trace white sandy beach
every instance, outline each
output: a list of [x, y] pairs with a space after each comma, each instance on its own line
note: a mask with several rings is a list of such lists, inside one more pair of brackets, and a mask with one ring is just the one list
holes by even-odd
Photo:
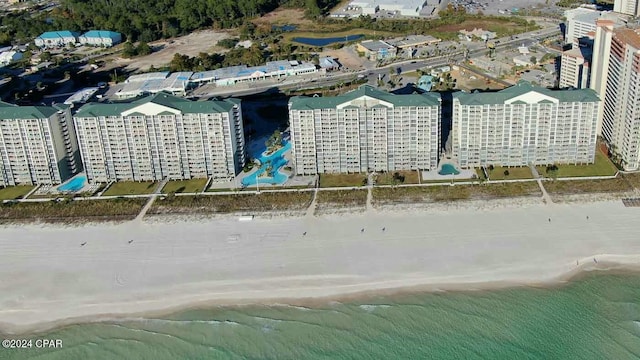
[[640, 264], [640, 208], [626, 208], [618, 201], [564, 205], [536, 205], [479, 210], [468, 209], [428, 212], [388, 212], [319, 217], [277, 218], [239, 222], [237, 217], [194, 222], [103, 224], [69, 227], [46, 225], [11, 226], [0, 228], [0, 332], [26, 332], [62, 324], [152, 312], [204, 304], [282, 303], [284, 299], [303, 299], [418, 286], [427, 289], [467, 289], [514, 284], [539, 284], [552, 282], [577, 270], [608, 266], [614, 263], [630, 265]]

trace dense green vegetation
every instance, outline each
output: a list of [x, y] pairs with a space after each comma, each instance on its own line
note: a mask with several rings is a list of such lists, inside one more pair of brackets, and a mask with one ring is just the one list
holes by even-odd
[[54, 29], [54, 25], [46, 22], [44, 17], [40, 16], [33, 16], [28, 11], [5, 13], [0, 16], [0, 45], [6, 45], [10, 44], [14, 41], [23, 42], [29, 41], [44, 32]]
[[54, 18], [63, 27], [74, 29], [108, 29], [124, 33], [129, 40], [135, 41], [139, 40], [148, 42], [160, 38], [174, 37], [195, 30], [209, 27], [220, 28], [229, 28], [241, 26], [247, 19], [263, 15], [281, 6], [304, 8], [308, 16], [320, 16], [336, 3], [331, 0], [159, 0], [152, 1], [144, 0], [63, 0], [60, 8], [54, 11]]

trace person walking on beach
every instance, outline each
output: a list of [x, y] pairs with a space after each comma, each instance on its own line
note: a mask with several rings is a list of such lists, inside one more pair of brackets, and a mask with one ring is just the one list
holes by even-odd
[[587, 214], [586, 219], [589, 220], [589, 216]]
[[549, 218], [548, 221], [551, 222], [551, 218]]
[[364, 233], [365, 229], [363, 227], [361, 230], [361, 233]]
[[384, 226], [382, 229], [383, 233], [386, 229]]

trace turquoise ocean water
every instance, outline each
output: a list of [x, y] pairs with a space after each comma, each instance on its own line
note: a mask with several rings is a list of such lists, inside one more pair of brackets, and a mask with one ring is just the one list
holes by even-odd
[[38, 338], [63, 338], [63, 348], [55, 350], [29, 350], [11, 351], [0, 349], [0, 359], [327, 359], [640, 359], [640, 273], [598, 273], [587, 275], [566, 285], [550, 288], [523, 287], [499, 290], [410, 294], [364, 298], [347, 302], [317, 302], [312, 307], [270, 306], [222, 307], [182, 312], [159, 319], [136, 319], [114, 322], [74, 325], [34, 336]]

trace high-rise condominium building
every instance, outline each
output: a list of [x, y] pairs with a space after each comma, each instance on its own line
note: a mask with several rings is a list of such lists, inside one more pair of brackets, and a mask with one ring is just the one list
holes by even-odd
[[565, 51], [562, 53], [560, 70], [559, 85], [560, 88], [589, 88], [591, 72], [590, 65], [592, 54], [592, 48], [586, 47], [576, 47], [570, 50]]
[[59, 184], [74, 174], [79, 170], [78, 155], [78, 149], [69, 110], [45, 106], [18, 106], [0, 102], [0, 186], [11, 186], [19, 184]]
[[184, 179], [206, 177], [217, 179], [227, 179], [233, 177], [244, 166], [245, 156], [241, 106], [239, 100], [229, 99], [222, 101], [193, 101], [162, 93], [128, 103], [103, 104], [93, 103], [82, 106], [74, 116], [74, 122], [83, 163], [89, 181], [101, 182], [125, 180], [137, 180]]
[[614, 0], [614, 11], [617, 12], [634, 16], [640, 16], [640, 0]]
[[551, 90], [534, 86], [525, 82], [521, 82], [514, 86], [494, 93], [454, 93], [453, 98], [452, 134], [453, 154], [461, 167], [466, 168], [491, 165], [510, 166], [542, 165], [558, 163], [585, 164], [594, 162], [597, 134], [597, 114], [600, 101], [592, 89], [567, 90]]
[[576, 44], [577, 46], [578, 39], [587, 36], [591, 33], [595, 32], [596, 28], [596, 21], [606, 12], [599, 11], [594, 9], [579, 7], [579, 8], [567, 10], [565, 12], [566, 23], [565, 44]]
[[336, 173], [405, 170], [416, 169], [427, 170], [436, 168], [440, 148], [439, 144], [440, 132], [440, 94], [430, 93], [406, 95], [394, 95], [364, 85], [359, 88], [340, 96], [330, 97], [295, 97], [290, 100], [289, 107], [293, 162], [296, 174]]
[[619, 156], [623, 167], [627, 170], [635, 170], [640, 169], [640, 29], [618, 28], [611, 31], [610, 44], [610, 51], [608, 51], [608, 65], [604, 94], [602, 134], [612, 147], [612, 151]]

